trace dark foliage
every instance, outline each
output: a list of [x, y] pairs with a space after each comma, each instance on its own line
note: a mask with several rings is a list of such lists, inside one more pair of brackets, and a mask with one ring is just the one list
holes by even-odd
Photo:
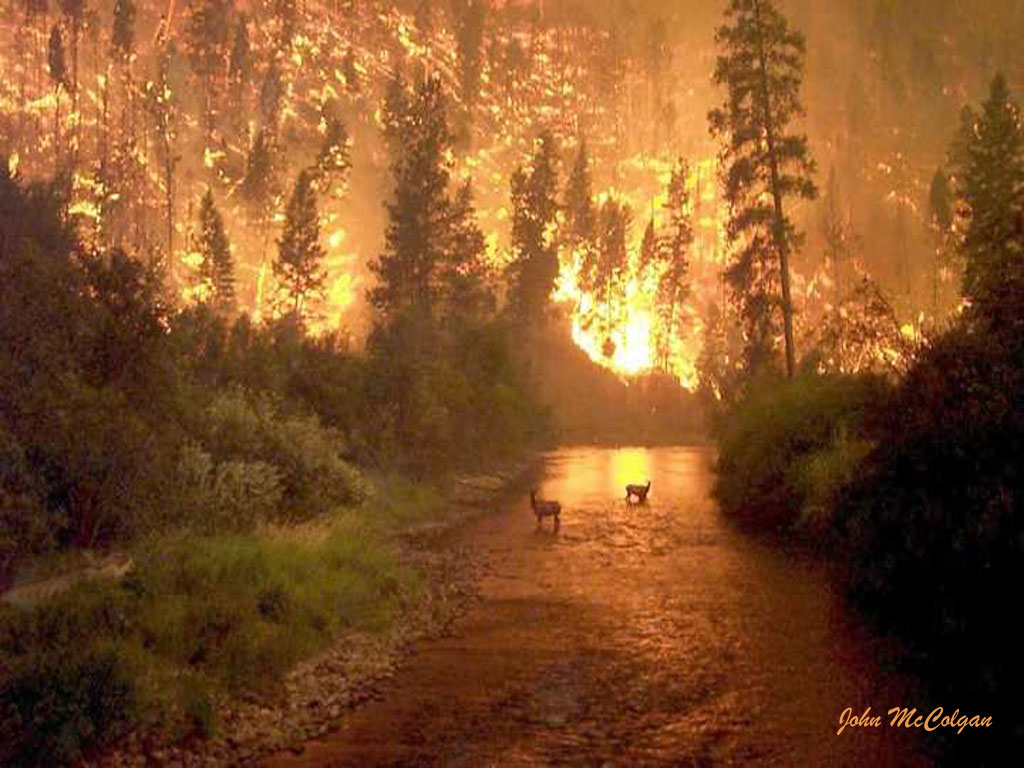
[[[939, 340], [908, 375], [882, 413], [878, 445], [847, 489], [838, 516], [851, 561], [851, 580], [854, 593], [885, 625], [912, 639], [915, 649], [928, 664], [929, 676], [957, 693], [956, 701], [966, 710], [968, 702], [987, 711], [1013, 694], [1021, 680], [1020, 635], [1006, 620], [1006, 588], [1024, 578], [1024, 514], [1021, 491], [1024, 484], [1019, 458], [1024, 447], [1024, 371], [1020, 339], [1000, 338], [962, 326]], [[1002, 723], [1019, 722], [1012, 711], [1002, 711]]]

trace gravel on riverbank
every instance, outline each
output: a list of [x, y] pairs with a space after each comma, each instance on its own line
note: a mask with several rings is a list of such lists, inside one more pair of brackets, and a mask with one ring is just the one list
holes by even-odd
[[419, 640], [448, 634], [477, 594], [478, 560], [473, 552], [452, 542], [449, 533], [473, 518], [493, 510], [498, 500], [536, 467], [536, 460], [518, 463], [486, 477], [464, 478], [457, 481], [450, 513], [443, 522], [409, 529], [398, 535], [403, 558], [421, 575], [426, 588], [404, 604], [400, 617], [387, 632], [379, 635], [352, 633], [340, 637], [327, 652], [301, 663], [289, 673], [281, 690], [272, 697], [229, 698], [218, 703], [215, 733], [210, 739], [196, 739], [184, 744], [171, 744], [163, 734], [136, 730], [123, 744], [86, 764], [101, 767], [162, 765], [207, 766], [250, 765], [269, 755], [288, 750], [302, 752], [305, 743], [335, 730], [346, 713], [379, 696], [383, 685], [396, 674]]

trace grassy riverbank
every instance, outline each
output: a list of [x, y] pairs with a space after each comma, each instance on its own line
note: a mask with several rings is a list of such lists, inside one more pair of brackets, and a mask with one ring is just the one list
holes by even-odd
[[355, 508], [342, 509], [313, 525], [292, 528], [262, 527], [251, 532], [171, 537], [141, 545], [132, 552], [136, 565], [121, 582], [88, 581], [30, 610], [5, 606], [0, 613], [0, 756], [5, 764], [67, 763], [116, 740], [137, 726], [160, 729], [171, 741], [213, 734], [217, 727], [217, 699], [225, 695], [271, 693], [296, 662], [318, 653], [344, 632], [384, 632], [391, 627], [404, 608], [418, 600], [424, 587], [421, 575], [403, 561], [393, 535], [421, 523], [438, 520], [445, 512], [439, 494], [410, 485], [402, 491]]

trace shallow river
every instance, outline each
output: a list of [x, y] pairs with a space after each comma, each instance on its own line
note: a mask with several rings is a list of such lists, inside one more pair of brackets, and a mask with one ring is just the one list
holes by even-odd
[[[907, 682], [886, 671], [885, 649], [832, 591], [820, 566], [736, 531], [720, 516], [710, 496], [711, 454], [701, 449], [584, 449], [552, 452], [539, 485], [541, 497], [558, 499], [563, 507], [561, 530], [537, 529], [526, 497], [517, 498], [458, 532], [460, 543], [470, 543], [484, 559], [481, 600], [473, 605], [454, 636], [424, 643], [380, 699], [346, 717], [340, 730], [296, 757], [281, 757], [274, 765], [437, 765], [462, 766], [591, 765], [724, 765], [839, 766], [929, 765], [923, 733], [889, 727], [885, 712], [892, 706], [921, 706]], [[855, 728], [836, 735], [841, 712], [848, 706], [859, 713], [869, 706], [884, 718], [882, 727]], [[645, 506], [626, 506], [623, 486], [653, 480], [649, 501]]]

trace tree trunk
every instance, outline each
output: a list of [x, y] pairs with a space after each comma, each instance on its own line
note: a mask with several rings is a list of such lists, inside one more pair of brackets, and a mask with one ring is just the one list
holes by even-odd
[[775, 212], [774, 219], [774, 238], [779, 257], [786, 354], [786, 363], [787, 377], [791, 379], [795, 377], [795, 343], [793, 325], [793, 313], [789, 267], [789, 250], [785, 232], [783, 206], [780, 186], [778, 162], [775, 146], [775, 132], [770, 105], [770, 94], [768, 86], [768, 65], [764, 49], [759, 3], [755, 3], [755, 15], [757, 20], [758, 50], [760, 69], [760, 81], [771, 177], [771, 186]]

